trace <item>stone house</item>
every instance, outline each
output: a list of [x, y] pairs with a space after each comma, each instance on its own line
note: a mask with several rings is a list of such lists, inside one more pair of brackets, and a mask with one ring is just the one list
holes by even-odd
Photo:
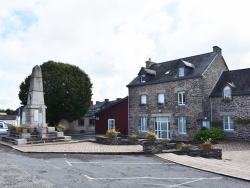
[[194, 56], [177, 59], [160, 63], [155, 63], [150, 60], [146, 62], [146, 67], [142, 67], [139, 72], [137, 77], [127, 85], [129, 92], [129, 125], [128, 130], [130, 135], [135, 133], [144, 135], [147, 131], [151, 130], [157, 133], [158, 138], [165, 138], [173, 140], [192, 140], [195, 132], [200, 129], [202, 125], [209, 126], [209, 121], [211, 113], [210, 107], [209, 96], [213, 88], [223, 71], [227, 71], [228, 68], [222, 55], [222, 50], [215, 45], [212, 52]]
[[211, 110], [212, 108], [211, 119], [213, 123], [214, 121], [214, 126], [221, 128], [226, 132], [228, 139], [250, 140], [250, 68], [246, 69], [227, 71], [223, 72], [213, 90], [212, 91], [210, 96], [211, 100]]

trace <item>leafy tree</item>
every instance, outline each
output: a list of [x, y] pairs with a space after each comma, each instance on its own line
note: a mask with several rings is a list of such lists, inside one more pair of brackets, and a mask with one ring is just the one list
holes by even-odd
[[13, 115], [13, 113], [14, 111], [10, 109], [6, 109], [6, 111], [4, 111], [8, 114], [6, 115]]
[[[79, 67], [72, 65], [59, 62], [48, 61], [41, 65], [43, 78], [43, 84], [45, 105], [47, 106], [46, 113], [46, 118], [50, 125], [57, 125], [61, 119], [65, 119], [71, 122], [83, 116], [87, 111], [91, 103], [92, 89], [92, 85], [89, 76], [82, 70]], [[20, 86], [19, 97], [21, 104], [26, 105], [28, 95], [31, 76], [27, 76]]]

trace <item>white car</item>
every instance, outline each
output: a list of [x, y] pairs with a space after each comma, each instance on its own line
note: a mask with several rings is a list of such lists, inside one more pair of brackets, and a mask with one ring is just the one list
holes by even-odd
[[7, 134], [8, 126], [11, 125], [5, 122], [1, 121], [0, 121], [0, 135], [6, 135]]

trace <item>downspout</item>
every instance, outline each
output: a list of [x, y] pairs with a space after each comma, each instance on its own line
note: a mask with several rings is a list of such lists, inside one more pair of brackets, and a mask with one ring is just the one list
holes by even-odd
[[210, 118], [211, 123], [213, 118], [212, 115], [212, 102], [211, 97], [209, 97], [210, 103], [210, 114], [211, 112], [210, 117]]

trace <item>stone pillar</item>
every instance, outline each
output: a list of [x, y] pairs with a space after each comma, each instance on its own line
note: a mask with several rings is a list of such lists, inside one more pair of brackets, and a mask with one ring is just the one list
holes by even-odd
[[32, 71], [30, 84], [28, 97], [27, 104], [24, 109], [25, 114], [23, 117], [25, 121], [23, 121], [23, 124], [30, 126], [34, 129], [35, 128], [37, 129], [40, 134], [42, 138], [46, 137], [47, 128], [46, 119], [46, 107], [44, 103], [43, 83], [42, 78], [42, 72], [41, 68], [38, 65], [34, 67]]

